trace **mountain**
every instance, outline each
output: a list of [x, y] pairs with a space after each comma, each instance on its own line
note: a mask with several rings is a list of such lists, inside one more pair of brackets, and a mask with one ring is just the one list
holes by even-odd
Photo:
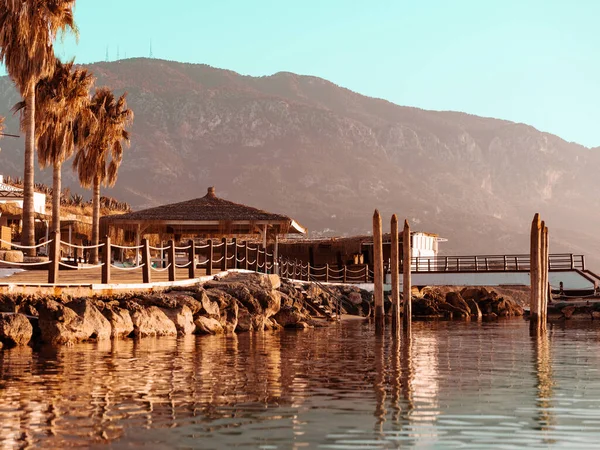
[[[219, 196], [275, 212], [288, 214], [316, 233], [360, 234], [370, 231], [373, 209], [378, 208], [386, 219], [393, 213], [410, 220], [414, 229], [438, 233], [450, 240], [439, 247], [444, 254], [528, 252], [528, 228], [534, 212], [541, 212], [550, 227], [551, 251], [585, 253], [593, 267], [600, 267], [600, 238], [596, 230], [600, 217], [600, 200], [597, 187], [600, 170], [600, 149], [589, 149], [523, 124], [455, 112], [429, 111], [396, 105], [384, 100], [366, 97], [319, 78], [283, 72], [263, 77], [250, 77], [212, 67], [149, 59], [131, 59], [90, 65], [99, 86], [107, 85], [117, 92], [128, 91], [128, 103], [135, 113], [131, 148], [126, 151], [116, 187], [106, 193], [132, 205], [136, 209], [203, 196], [208, 186], [214, 185]], [[22, 173], [23, 140], [5, 138], [0, 143], [0, 172], [15, 175]], [[10, 116], [9, 109], [19, 99], [9, 78], [0, 78], [0, 114]], [[63, 182], [78, 192], [76, 179], [66, 165]], [[8, 118], [8, 131], [18, 131], [17, 117]], [[51, 181], [50, 171], [43, 171], [37, 179]]]

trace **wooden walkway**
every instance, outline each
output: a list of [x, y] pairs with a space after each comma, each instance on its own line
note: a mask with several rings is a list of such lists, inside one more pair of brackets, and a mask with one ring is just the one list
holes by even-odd
[[[60, 270], [60, 285], [88, 285], [101, 283], [101, 268], [95, 268], [83, 270]], [[48, 278], [48, 274], [46, 270], [27, 270], [29, 271], [20, 272], [4, 278], [0, 278], [0, 285], [11, 284], [16, 284], [39, 285], [47, 284]], [[142, 283], [142, 268], [125, 271], [112, 268], [111, 275], [111, 284], [133, 284]], [[151, 276], [151, 282], [168, 282], [168, 271], [158, 272], [152, 271]], [[188, 269], [177, 269], [176, 270], [176, 280], [184, 280], [188, 279]], [[197, 276], [202, 277], [206, 275], [206, 270], [197, 269]]]

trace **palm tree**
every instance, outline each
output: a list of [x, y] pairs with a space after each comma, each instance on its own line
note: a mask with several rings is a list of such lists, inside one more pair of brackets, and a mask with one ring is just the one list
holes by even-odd
[[61, 170], [63, 162], [73, 155], [76, 147], [84, 147], [86, 137], [90, 134], [86, 131], [93, 126], [94, 118], [91, 114], [89, 107], [90, 101], [90, 90], [94, 82], [93, 75], [86, 70], [79, 68], [73, 70], [73, 62], [63, 64], [57, 60], [55, 70], [52, 76], [40, 80], [36, 89], [36, 109], [38, 113], [36, 117], [36, 141], [38, 149], [38, 161], [42, 168], [53, 166], [52, 222], [51, 231], [59, 233], [60, 229]]
[[0, 60], [15, 83], [25, 101], [25, 112], [22, 122], [22, 127], [25, 133], [24, 172], [24, 189], [22, 243], [26, 245], [33, 245], [35, 240], [34, 227], [34, 162], [35, 120], [35, 97], [36, 85], [39, 80], [50, 75], [54, 69], [55, 61], [53, 42], [59, 33], [63, 33], [70, 29], [77, 34], [73, 16], [73, 7], [76, 0], [0, 0]]
[[[100, 185], [113, 186], [116, 182], [118, 169], [122, 160], [123, 144], [129, 144], [129, 133], [125, 128], [132, 123], [134, 117], [133, 110], [127, 109], [126, 98], [126, 93], [117, 99], [109, 88], [99, 88], [93, 97], [89, 108], [95, 119], [95, 129], [89, 130], [89, 136], [85, 139], [85, 143], [76, 153], [73, 166], [78, 173], [79, 180], [82, 186], [87, 188], [93, 187], [92, 203], [93, 207], [92, 238], [92, 245], [99, 245], [100, 193]], [[94, 264], [98, 263], [98, 253], [96, 247], [90, 253], [91, 262]]]

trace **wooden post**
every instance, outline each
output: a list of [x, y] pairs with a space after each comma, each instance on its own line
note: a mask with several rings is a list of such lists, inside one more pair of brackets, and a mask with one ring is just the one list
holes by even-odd
[[478, 257], [476, 256], [474, 257], [475, 267], [475, 271], [478, 271], [479, 270], [478, 263]]
[[[278, 234], [275, 234], [274, 243], [273, 257], [274, 265], [274, 274], [279, 275], [280, 271], [279, 262], [278, 238]], [[307, 266], [309, 266], [309, 263], [307, 263]], [[308, 274], [307, 276], [307, 281], [308, 279]]]
[[[410, 331], [412, 318], [412, 298], [411, 283], [412, 285], [411, 276], [411, 266], [410, 263], [403, 266], [403, 291], [404, 313], [404, 323], [405, 331]], [[410, 227], [407, 220], [405, 219], [403, 233], [403, 260], [410, 262], [412, 257], [412, 253], [410, 243]]]
[[50, 233], [50, 238], [52, 241], [49, 247], [49, 252], [48, 283], [53, 284], [58, 283], [59, 278], [60, 246], [60, 232], [54, 231]]
[[188, 249], [189, 261], [190, 261], [188, 275], [189, 278], [192, 279], [196, 278], [196, 266], [195, 253], [196, 255], [195, 241], [192, 239], [191, 241], [190, 239], [188, 244], [190, 248]]
[[582, 266], [581, 270], [584, 271], [586, 270], [585, 259], [585, 255], [581, 255], [581, 262]]
[[368, 264], [366, 264], [364, 265], [365, 273], [365, 283], [368, 283], [369, 281], [369, 268]]
[[445, 266], [444, 271], [448, 271], [448, 258], [446, 255], [445, 260]]
[[393, 331], [397, 331], [399, 329], [400, 321], [400, 303], [399, 280], [399, 258], [398, 219], [396, 214], [393, 214], [391, 220], [391, 290], [392, 312], [392, 325]]
[[148, 239], [144, 238], [142, 241], [142, 260], [143, 268], [142, 266], [143, 283], [151, 283], [151, 267], [150, 248]]
[[212, 239], [208, 239], [207, 244], [208, 242], [208, 253], [207, 257], [206, 274], [208, 275], [212, 275], [212, 265], [214, 250], [213, 245], [213, 241]]
[[248, 258], [249, 254], [248, 249], [248, 242], [246, 241], [243, 242], [244, 248], [244, 269], [247, 270], [249, 269]]
[[382, 235], [382, 223], [380, 214], [378, 210], [375, 210], [373, 217], [373, 235], [374, 275], [374, 314], [376, 330], [376, 334], [382, 334], [384, 329], [384, 304], [383, 281], [383, 258]]
[[176, 265], [175, 248], [175, 244], [174, 240], [168, 240], [168, 273], [169, 281], [173, 282], [176, 278]]
[[347, 267], [345, 264], [343, 267], [343, 283], [347, 283]]
[[232, 267], [233, 269], [237, 269], [238, 268], [237, 257], [238, 252], [237, 249], [237, 238], [232, 238], [233, 252], [232, 251], [233, 259], [233, 263]]
[[542, 268], [541, 280], [542, 284], [541, 289], [541, 299], [540, 316], [542, 323], [546, 323], [547, 317], [547, 308], [549, 292], [548, 285], [548, 272], [549, 268], [548, 263], [548, 229], [546, 226], [544, 221], [542, 221], [541, 228], [541, 270]]
[[575, 267], [574, 258], [574, 256], [571, 252], [570, 257], [570, 267], [572, 271]]
[[531, 290], [530, 297], [530, 303], [531, 323], [538, 322], [539, 324], [540, 318], [539, 314], [540, 312], [541, 266], [541, 225], [539, 213], [536, 213], [532, 223], [530, 241], [530, 286]]
[[325, 267], [325, 282], [329, 282], [329, 264], [327, 263]]
[[307, 281], [310, 281], [310, 262], [307, 262]]
[[221, 271], [226, 271], [227, 269], [227, 259], [228, 255], [227, 248], [227, 238], [223, 237], [221, 241], [222, 243], [222, 256], [221, 267]]
[[112, 254], [111, 247], [111, 240], [109, 236], [106, 236], [104, 240], [105, 244], [102, 253], [102, 262], [103, 264], [101, 270], [101, 284], [110, 284], [111, 280], [111, 252]]
[[504, 271], [507, 271], [507, 257], [505, 254], [503, 258], [504, 260]]

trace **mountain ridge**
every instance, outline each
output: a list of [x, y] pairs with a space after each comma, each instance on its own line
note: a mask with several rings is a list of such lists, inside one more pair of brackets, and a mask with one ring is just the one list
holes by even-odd
[[[128, 91], [128, 102], [136, 115], [132, 131], [132, 146], [125, 153], [117, 185], [106, 194], [128, 202], [136, 209], [203, 196], [209, 184], [216, 186], [219, 197], [290, 215], [317, 233], [327, 228], [338, 234], [361, 234], [368, 231], [373, 210], [378, 207], [384, 216], [396, 213], [411, 220], [413, 227], [437, 233], [451, 239], [440, 247], [446, 254], [508, 252], [528, 253], [527, 229], [534, 212], [542, 212], [549, 222], [553, 250], [590, 254], [590, 262], [600, 264], [600, 239], [595, 236], [595, 224], [599, 220], [600, 202], [594, 194], [600, 152], [521, 123], [451, 111], [431, 111], [367, 97], [321, 78], [284, 72], [258, 78], [208, 66], [142, 58], [87, 65], [97, 77], [97, 86], [107, 85], [117, 92]], [[0, 161], [5, 171], [17, 175], [22, 168], [22, 141], [2, 139]], [[19, 98], [7, 77], [0, 78], [0, 114], [10, 116], [9, 109]], [[75, 176], [66, 167], [63, 174], [66, 185], [77, 191]], [[16, 118], [8, 117], [9, 130], [17, 129]], [[42, 172], [42, 181], [51, 175]]]

